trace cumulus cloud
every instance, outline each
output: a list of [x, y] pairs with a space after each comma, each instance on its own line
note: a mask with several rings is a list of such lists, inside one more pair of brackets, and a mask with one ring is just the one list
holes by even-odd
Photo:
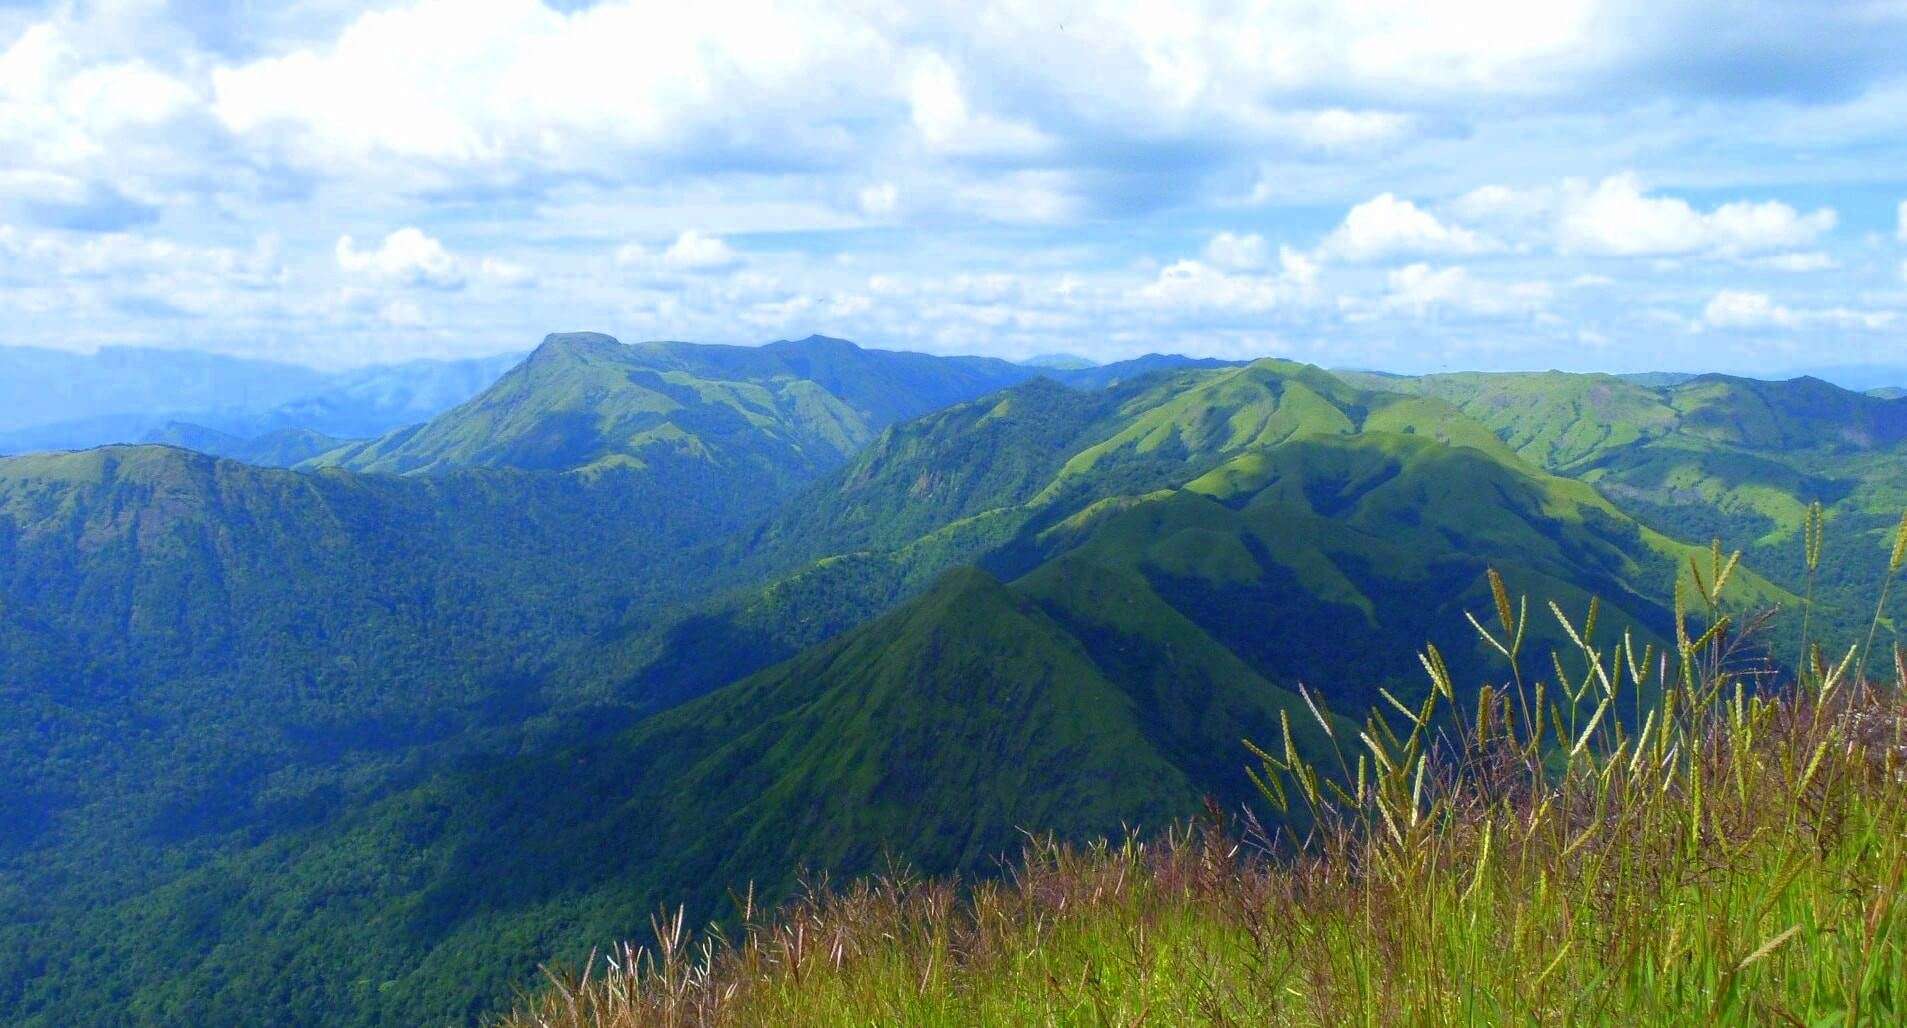
[[722, 238], [706, 235], [696, 230], [689, 230], [680, 234], [662, 255], [662, 262], [669, 267], [690, 271], [705, 271], [731, 267], [739, 262], [739, 256]]
[[1203, 252], [1204, 260], [1212, 265], [1229, 270], [1246, 270], [1260, 268], [1268, 263], [1269, 253], [1268, 245], [1263, 237], [1257, 234], [1237, 234], [1230, 232], [1220, 232], [1209, 240]]
[[1493, 185], [1474, 190], [1453, 201], [1452, 210], [1468, 220], [1491, 226], [1527, 244], [1547, 246], [1564, 255], [1599, 257], [1740, 257], [1787, 250], [1793, 254], [1785, 260], [1771, 260], [1770, 266], [1807, 264], [1798, 252], [1817, 243], [1838, 225], [1837, 212], [1826, 206], [1804, 213], [1779, 200], [1736, 200], [1705, 211], [1680, 198], [1648, 192], [1639, 175], [1626, 171], [1594, 182], [1571, 178], [1556, 186], [1521, 189]]
[[[1415, 263], [1390, 271], [1387, 276], [1388, 292], [1363, 311], [1367, 316], [1371, 311], [1407, 313], [1420, 318], [1441, 311], [1484, 317], [1497, 317], [1532, 314], [1543, 309], [1554, 293], [1547, 283], [1536, 281], [1501, 283], [1479, 280], [1463, 267], [1436, 268], [1424, 263]], [[1354, 301], [1353, 310], [1361, 306]]]
[[30, 27], [0, 53], [0, 144], [9, 149], [9, 163], [67, 169], [100, 155], [124, 131], [165, 123], [193, 107], [199, 98], [187, 84], [140, 59], [88, 60], [65, 26], [47, 21]]
[[249, 249], [218, 246], [190, 246], [131, 233], [109, 233], [78, 236], [57, 232], [31, 233], [0, 224], [0, 253], [12, 264], [40, 267], [67, 279], [89, 279], [113, 282], [135, 281], [145, 285], [170, 283], [201, 291], [212, 289], [261, 289], [283, 284], [286, 276], [277, 239], [269, 236], [261, 238]]
[[1143, 306], [1201, 314], [1261, 314], [1309, 299], [1316, 282], [1317, 265], [1299, 252], [1286, 248], [1281, 251], [1277, 271], [1257, 274], [1215, 267], [1200, 260], [1181, 259], [1161, 269], [1156, 278], [1136, 293]]
[[[825, 111], [869, 61], [889, 55], [872, 26], [825, 9], [764, 2], [676, 5], [665, 9], [634, 2], [608, 2], [566, 14], [534, 0], [425, 0], [361, 15], [332, 40], [214, 72], [215, 113], [234, 133], [278, 136], [306, 153], [356, 159], [382, 153], [462, 163], [496, 163], [529, 155], [574, 166], [598, 165], [603, 146], [674, 149], [712, 140], [717, 148], [740, 140], [719, 138], [726, 123], [746, 134], [796, 138], [802, 127], [800, 98]], [[752, 112], [754, 119], [735, 119], [737, 110]]]
[[1445, 223], [1408, 200], [1386, 193], [1352, 207], [1340, 226], [1322, 241], [1321, 254], [1356, 261], [1376, 260], [1400, 255], [1473, 254], [1492, 248], [1490, 242], [1469, 229]]
[[1774, 301], [1767, 293], [1730, 289], [1717, 292], [1703, 309], [1702, 322], [1710, 328], [1746, 330], [1791, 330], [1820, 327], [1876, 331], [1888, 328], [1897, 320], [1896, 314], [1888, 311], [1857, 310], [1844, 307], [1806, 309], [1789, 307]]
[[1468, 0], [1469, 11], [1428, 13], [1404, 1], [1304, 11], [1268, 5], [1245, 13], [1223, 2], [1187, 4], [1167, 12], [1141, 7], [1083, 7], [1060, 12], [999, 0], [952, 22], [929, 10], [856, 10], [831, 4], [734, 0], [660, 8], [633, 0], [610, 0], [567, 12], [534, 0], [419, 0], [360, 15], [330, 38], [217, 69], [212, 77], [217, 116], [235, 133], [278, 135], [311, 153], [361, 157], [380, 152], [459, 162], [492, 162], [528, 150], [550, 159], [577, 160], [591, 144], [651, 150], [785, 141], [809, 153], [841, 145], [840, 126], [880, 119], [898, 103], [921, 145], [949, 153], [1024, 154], [1043, 151], [1056, 140], [1047, 128], [1142, 138], [1208, 124], [1258, 139], [1290, 139], [1326, 149], [1360, 146], [1404, 135], [1413, 117], [1391, 107], [1310, 106], [1301, 100], [1349, 85], [1411, 102], [1436, 94], [1554, 89], [1555, 61], [1593, 30], [1589, 0], [1566, 0], [1535, 11], [1507, 0]]
[[945, 57], [930, 51], [916, 56], [904, 87], [915, 130], [929, 149], [971, 155], [998, 154], [1032, 154], [1048, 144], [1043, 134], [1029, 126], [973, 111], [958, 72]]
[[1555, 243], [1561, 252], [1593, 256], [1664, 256], [1702, 254], [1730, 256], [1796, 249], [1812, 245], [1837, 225], [1837, 213], [1826, 206], [1805, 214], [1780, 201], [1732, 201], [1705, 212], [1679, 198], [1648, 194], [1637, 175], [1626, 173], [1608, 177], [1593, 186], [1576, 179], [1563, 184], [1555, 200]]
[[350, 235], [340, 236], [335, 248], [336, 263], [344, 272], [375, 277], [400, 285], [448, 290], [461, 289], [466, 281], [459, 262], [438, 241], [413, 226], [389, 232], [380, 246], [372, 250], [359, 250]]
[[486, 281], [505, 287], [516, 287], [531, 284], [535, 279], [535, 275], [529, 268], [517, 263], [496, 258], [485, 257], [479, 264], [478, 273]]
[[654, 252], [639, 243], [628, 243], [617, 249], [616, 258], [619, 264], [657, 271], [681, 273], [705, 273], [732, 269], [741, 263], [742, 257], [721, 238], [698, 230], [691, 229], [680, 232], [671, 243], [659, 252]]
[[[1495, 318], [1502, 348], [1574, 345], [1539, 316], [1598, 326], [1613, 360], [1657, 359], [1626, 341], [1661, 335], [1644, 311], [1701, 312], [1727, 273], [1804, 272], [1871, 263], [1853, 237], [1907, 237], [1907, 213], [1845, 205], [1860, 231], [1837, 233], [1836, 190], [1850, 179], [1884, 180], [1907, 100], [1907, 13], [1865, 4], [1756, 7], [1698, 1], [1647, 19], [1597, 0], [1301, 5], [1202, 0], [1176, 5], [1049, 5], [983, 0], [954, 19], [930, 7], [743, 0], [663, 7], [637, 0], [380, 0], [247, 15], [243, 33], [204, 30], [231, 13], [143, 1], [50, 3], [0, 18], [0, 222], [0, 309], [17, 341], [76, 345], [183, 336], [172, 318], [211, 311], [190, 337], [363, 356], [402, 347], [492, 347], [583, 320], [626, 334], [701, 338], [822, 330], [888, 344], [1004, 353], [1105, 347], [1103, 352], [1344, 343], [1339, 359], [1382, 363], [1375, 340], [1436, 335], [1438, 318]], [[1737, 316], [1825, 331], [1879, 302], [1822, 296]], [[231, 234], [256, 224], [283, 237], [268, 259]], [[1225, 226], [1184, 253], [1156, 242], [1192, 226]], [[1769, 166], [1790, 168], [1779, 201], [1754, 191]], [[514, 241], [495, 255], [453, 252], [473, 238]], [[1726, 150], [1687, 142], [1724, 132]], [[342, 241], [338, 224], [378, 226]], [[462, 288], [454, 304], [422, 292]], [[735, 238], [776, 240], [740, 253]]]

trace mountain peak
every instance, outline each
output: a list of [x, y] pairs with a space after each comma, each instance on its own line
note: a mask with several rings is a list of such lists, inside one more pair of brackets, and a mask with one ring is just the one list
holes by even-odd
[[549, 333], [530, 356], [529, 361], [546, 360], [553, 357], [574, 355], [592, 352], [600, 352], [607, 348], [621, 349], [622, 345], [616, 338], [606, 334], [594, 332]]
[[763, 348], [772, 350], [858, 352], [863, 348], [849, 340], [815, 334], [799, 340], [781, 340], [768, 344]]

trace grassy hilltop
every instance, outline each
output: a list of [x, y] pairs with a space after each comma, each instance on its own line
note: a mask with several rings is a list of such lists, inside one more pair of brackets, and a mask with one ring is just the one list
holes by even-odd
[[[1700, 601], [1664, 660], [1557, 608], [1533, 615], [1498, 585], [1495, 618], [1476, 630], [1508, 663], [1495, 684], [1462, 694], [1433, 648], [1423, 651], [1433, 690], [1420, 706], [1379, 709], [1353, 729], [1317, 705], [1281, 725], [1278, 742], [1255, 752], [1263, 813], [1303, 819], [1232, 821], [1220, 808], [1176, 831], [1080, 846], [1036, 838], [1003, 878], [963, 883], [896, 872], [842, 886], [812, 885], [781, 910], [757, 909], [752, 891], [736, 897], [740, 927], [698, 939], [678, 906], [652, 916], [646, 940], [549, 976], [502, 1024], [507, 1028], [673, 1024], [1499, 1024], [1515, 1021], [1670, 1025], [1690, 1023], [1886, 1024], [1907, 1017], [1907, 705], [1907, 650], [1898, 651], [1885, 686], [1821, 658], [1778, 689], [1745, 676], [1720, 587], [1731, 572], [1719, 556], [1694, 570], [1686, 592]], [[1524, 621], [1552, 616], [1570, 638], [1548, 688], [1522, 684]], [[1655, 704], [1629, 725], [1610, 712], [1647, 695]], [[1903, 520], [1891, 561], [1898, 572], [1907, 534]], [[1329, 759], [1307, 755], [1319, 737], [1330, 743]]]

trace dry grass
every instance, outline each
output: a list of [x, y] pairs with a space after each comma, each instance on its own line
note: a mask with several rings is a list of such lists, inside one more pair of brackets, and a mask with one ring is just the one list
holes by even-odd
[[891, 874], [838, 889], [819, 887], [766, 916], [744, 898], [740, 934], [690, 939], [679, 916], [657, 918], [654, 946], [624, 949], [525, 997], [504, 1026], [1012, 1024], [1384, 1024], [1615, 1023], [1907, 1024], [1907, 714], [1900, 689], [1853, 682], [1854, 652], [1834, 667], [1816, 651], [1800, 679], [1776, 690], [1739, 656], [1740, 633], [1718, 603], [1732, 564], [1717, 552], [1707, 569], [1691, 568], [1674, 653], [1597, 642], [1594, 610], [1578, 622], [1553, 609], [1577, 644], [1526, 691], [1520, 642], [1529, 613], [1498, 588], [1495, 627], [1477, 626], [1507, 660], [1505, 680], [1460, 701], [1434, 648], [1423, 655], [1432, 686], [1425, 702], [1372, 714], [1354, 738], [1319, 711], [1340, 747], [1337, 767], [1309, 767], [1283, 745], [1255, 751], [1265, 799], [1304, 834], [1220, 815], [1151, 840], [1075, 847], [1038, 839], [1004, 878], [967, 884]]

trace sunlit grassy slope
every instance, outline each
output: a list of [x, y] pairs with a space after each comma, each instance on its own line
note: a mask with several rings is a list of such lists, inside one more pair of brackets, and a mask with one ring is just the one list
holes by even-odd
[[484, 393], [433, 421], [333, 452], [321, 461], [358, 470], [411, 473], [474, 466], [573, 471], [610, 467], [653, 469], [664, 487], [671, 467], [683, 463], [713, 465], [733, 477], [797, 481], [836, 466], [883, 426], [1031, 377], [1035, 372], [1003, 361], [865, 350], [845, 341], [817, 338], [758, 347], [714, 346], [661, 342], [624, 345], [605, 335], [577, 333], [550, 336], [530, 357]]
[[[1691, 1023], [1893, 1024], [1907, 1016], [1907, 712], [1902, 654], [1885, 686], [1821, 659], [1781, 687], [1749, 687], [1720, 595], [1727, 564], [1699, 561], [1684, 593], [1697, 608], [1659, 664], [1633, 638], [1555, 610], [1565, 635], [1550, 678], [1526, 689], [1522, 667], [1528, 609], [1497, 589], [1482, 636], [1511, 660], [1474, 693], [1458, 687], [1432, 649], [1423, 652], [1433, 689], [1421, 705], [1379, 707], [1354, 734], [1320, 711], [1308, 727], [1335, 751], [1320, 763], [1286, 724], [1258, 757], [1263, 812], [1302, 812], [1303, 832], [1213, 814], [1165, 836], [1086, 846], [1036, 840], [1005, 879], [966, 883], [892, 873], [838, 887], [811, 887], [788, 907], [767, 911], [737, 896], [740, 928], [699, 939], [679, 908], [664, 907], [643, 942], [560, 967], [503, 1022], [507, 1027], [658, 1024], [1499, 1024], [1515, 1022], [1677, 1025]], [[1628, 722], [1611, 712], [1632, 704], [1648, 713]]]

